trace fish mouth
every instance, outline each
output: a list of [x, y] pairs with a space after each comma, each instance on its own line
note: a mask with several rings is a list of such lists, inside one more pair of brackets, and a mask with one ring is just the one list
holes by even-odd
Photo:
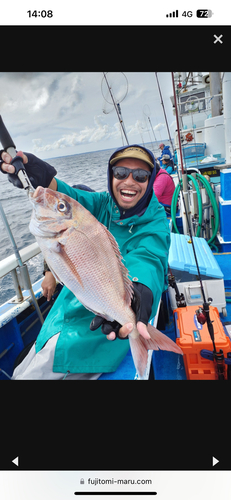
[[[64, 236], [68, 228], [60, 228], [60, 230], [57, 230], [57, 226], [53, 227], [52, 228], [53, 223], [52, 225], [53, 220], [48, 218], [40, 218], [40, 220], [39, 220], [35, 217], [31, 219], [29, 226], [30, 232], [35, 236], [42, 238], [60, 238]], [[51, 224], [46, 225], [48, 224], [47, 223], [51, 222]]]
[[30, 200], [32, 203], [34, 205], [38, 203], [41, 204], [41, 203], [44, 204], [45, 198], [45, 188], [38, 186], [34, 192], [30, 192], [29, 197], [30, 195]]
[[38, 186], [34, 192], [30, 194], [30, 200], [33, 206], [34, 218], [37, 219], [37, 222], [40, 223], [48, 221], [53, 221], [54, 218], [53, 215], [42, 215], [40, 208], [42, 209], [42, 208], [47, 206], [47, 197], [46, 197], [48, 189], [40, 186]]

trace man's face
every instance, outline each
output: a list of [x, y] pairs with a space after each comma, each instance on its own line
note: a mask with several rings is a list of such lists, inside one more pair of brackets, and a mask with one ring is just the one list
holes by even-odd
[[[143, 196], [146, 191], [148, 184], [148, 180], [143, 183], [136, 182], [133, 178], [131, 172], [127, 178], [123, 180], [116, 180], [113, 175], [112, 184], [112, 188], [114, 196], [119, 206], [125, 209], [133, 208]], [[133, 170], [140, 168], [149, 172], [150, 171], [149, 167], [147, 163], [141, 160], [129, 158], [118, 160], [115, 165], [129, 168]]]

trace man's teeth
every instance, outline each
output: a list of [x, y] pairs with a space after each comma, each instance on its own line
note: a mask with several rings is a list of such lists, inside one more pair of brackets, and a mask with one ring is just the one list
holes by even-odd
[[125, 190], [121, 190], [121, 194], [123, 195], [123, 194], [127, 195], [125, 194], [131, 195], [135, 195], [136, 193], [136, 191]]

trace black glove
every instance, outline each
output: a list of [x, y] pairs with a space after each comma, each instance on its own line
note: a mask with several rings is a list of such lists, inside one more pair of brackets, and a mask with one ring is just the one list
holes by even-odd
[[141, 283], [137, 282], [133, 283], [134, 293], [132, 301], [131, 306], [136, 315], [136, 322], [140, 321], [147, 325], [150, 319], [152, 309], [153, 301], [153, 294], [151, 290], [146, 286]]
[[[28, 163], [24, 164], [24, 167], [33, 187], [35, 188], [39, 186], [48, 187], [51, 181], [56, 174], [57, 173], [56, 169], [46, 162], [38, 158], [34, 155], [30, 153], [24, 153], [28, 159]], [[22, 184], [16, 174], [10, 174], [2, 170], [1, 166], [4, 162], [0, 159], [0, 168], [1, 172], [8, 175], [8, 179], [14, 186], [19, 188], [23, 188]], [[1, 149], [0, 158], [3, 151]]]
[[116, 321], [111, 322], [105, 319], [98, 315], [96, 315], [91, 322], [90, 327], [90, 331], [94, 331], [97, 329], [101, 326], [101, 330], [103, 334], [108, 335], [112, 332], [115, 332], [116, 336], [116, 338], [123, 340], [128, 338], [128, 336], [126, 337], [120, 337], [119, 334], [119, 330], [122, 326], [121, 324]]
[[[131, 306], [136, 315], [136, 322], [140, 321], [147, 325], [149, 321], [151, 313], [153, 301], [153, 295], [151, 290], [147, 287], [141, 283], [133, 282], [133, 288], [134, 294], [132, 299]], [[90, 325], [90, 330], [94, 331], [101, 326], [102, 333], [106, 335], [110, 334], [111, 332], [115, 332], [117, 338], [123, 340], [129, 337], [119, 337], [119, 329], [123, 326], [116, 321], [111, 322], [106, 320], [100, 316], [96, 315], [93, 319]]]

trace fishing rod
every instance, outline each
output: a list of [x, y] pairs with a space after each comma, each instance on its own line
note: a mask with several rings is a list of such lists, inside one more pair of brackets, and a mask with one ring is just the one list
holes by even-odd
[[[35, 190], [28, 177], [21, 157], [16, 155], [16, 147], [9, 133], [6, 128], [1, 116], [0, 117], [0, 141], [5, 151], [13, 158], [11, 162], [15, 168], [15, 173], [18, 177], [27, 193], [36, 191]], [[7, 232], [10, 239], [13, 250], [18, 262], [18, 269], [20, 278], [24, 289], [29, 291], [31, 296], [32, 301], [41, 323], [43, 324], [44, 320], [38, 305], [32, 286], [27, 266], [26, 264], [23, 264], [20, 254], [10, 227], [2, 206], [0, 202], [0, 211], [2, 218], [4, 224]], [[19, 302], [23, 301], [23, 297], [19, 283], [16, 271], [13, 277], [15, 286], [16, 286], [18, 300]]]
[[0, 141], [2, 144], [4, 151], [8, 153], [12, 158], [11, 164], [15, 167], [15, 173], [18, 177], [21, 182], [24, 189], [29, 193], [29, 191], [35, 192], [35, 190], [28, 177], [24, 166], [22, 158], [20, 156], [16, 156], [16, 147], [2, 119], [0, 114]]
[[166, 125], [168, 133], [170, 143], [172, 148], [172, 152], [174, 153], [174, 150], [172, 141], [167, 118], [164, 104], [162, 95], [160, 86], [157, 72], [155, 72], [158, 88], [160, 96], [161, 104], [163, 109]]
[[[180, 186], [185, 213], [187, 221], [189, 234], [194, 256], [201, 289], [202, 294], [203, 298], [203, 306], [199, 308], [196, 312], [197, 319], [200, 324], [207, 324], [208, 331], [213, 345], [213, 359], [216, 367], [218, 379], [220, 380], [224, 380], [224, 355], [222, 349], [217, 351], [215, 343], [214, 331], [212, 322], [210, 318], [209, 307], [211, 303], [210, 299], [206, 300], [205, 294], [198, 263], [195, 247], [192, 234], [185, 200], [184, 191], [184, 183], [182, 187], [180, 182]], [[175, 73], [171, 72], [173, 88], [175, 108], [177, 127], [178, 139], [180, 154], [182, 173], [182, 178], [184, 174], [187, 180], [187, 175], [185, 172], [183, 164], [182, 146], [181, 143], [179, 123], [178, 108], [176, 96], [175, 86], [174, 79], [174, 74]]]
[[124, 135], [127, 143], [129, 146], [129, 143], [124, 125], [122, 118], [121, 110], [119, 106], [118, 108], [117, 102], [116, 104], [112, 91], [112, 90], [110, 86], [106, 75], [108, 73], [103, 72], [104, 77], [110, 94], [112, 101], [113, 104], [118, 117], [119, 122]]

